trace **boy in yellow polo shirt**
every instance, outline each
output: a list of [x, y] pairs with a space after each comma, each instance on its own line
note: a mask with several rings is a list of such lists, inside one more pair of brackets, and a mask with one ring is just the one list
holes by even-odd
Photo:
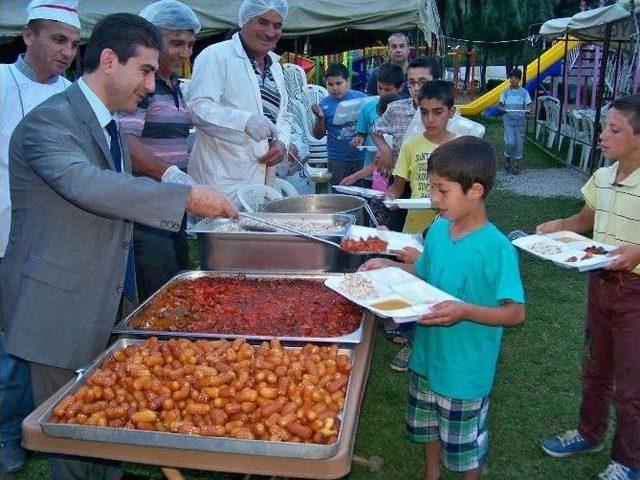
[[[401, 196], [408, 180], [411, 188], [411, 198], [429, 198], [430, 187], [427, 175], [427, 168], [428, 158], [439, 145], [456, 137], [446, 129], [449, 120], [455, 114], [453, 84], [443, 80], [427, 81], [422, 87], [418, 99], [419, 106], [422, 122], [425, 128], [425, 132], [407, 138], [402, 144], [396, 165], [393, 172], [393, 183], [387, 190], [384, 196], [388, 199], [395, 199]], [[433, 221], [436, 214], [435, 210], [410, 210], [407, 215], [403, 229], [404, 233], [422, 233]]]
[[568, 230], [580, 233], [593, 230], [594, 240], [619, 246], [609, 254], [617, 257], [607, 268], [590, 274], [584, 355], [582, 369], [582, 399], [578, 428], [542, 441], [542, 449], [553, 457], [565, 457], [576, 453], [600, 450], [607, 430], [610, 404], [615, 407], [617, 419], [609, 467], [597, 477], [603, 480], [638, 480], [640, 468], [640, 203], [640, 95], [632, 95], [614, 101], [609, 112], [604, 130], [600, 136], [603, 154], [618, 161], [611, 166], [598, 169], [582, 189], [586, 203], [579, 213], [571, 217], [547, 222], [538, 226], [537, 233]]

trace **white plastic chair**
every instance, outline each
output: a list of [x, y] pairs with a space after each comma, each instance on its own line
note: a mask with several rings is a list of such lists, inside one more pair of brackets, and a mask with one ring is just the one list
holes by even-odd
[[238, 189], [237, 195], [240, 202], [244, 209], [249, 213], [259, 211], [259, 206], [262, 204], [272, 200], [283, 198], [283, 196], [277, 189], [264, 185], [246, 185]]
[[283, 197], [295, 197], [299, 196], [299, 194], [295, 187], [291, 183], [284, 179], [280, 178], [276, 178], [274, 183], [274, 187], [276, 191], [280, 191], [280, 192]]
[[[595, 127], [593, 117], [583, 113], [579, 115], [581, 120], [582, 129], [586, 137], [588, 144], [583, 151], [583, 156], [581, 160], [580, 169], [586, 172], [591, 152], [591, 142], [595, 133]], [[600, 158], [599, 164], [602, 160]]]
[[[551, 124], [548, 112], [548, 104], [551, 103], [556, 104], [559, 108], [559, 100], [552, 96], [545, 95], [537, 97], [536, 101], [538, 106], [537, 112], [535, 135], [536, 141], [541, 135], [543, 143], [544, 141], [545, 135], [550, 136], [552, 132], [550, 128]], [[540, 113], [544, 111], [545, 115], [545, 119], [540, 119]], [[555, 141], [555, 134], [553, 138]]]
[[568, 117], [571, 123], [573, 129], [574, 135], [569, 144], [569, 150], [567, 154], [566, 161], [568, 165], [572, 165], [574, 150], [575, 152], [576, 147], [580, 147], [580, 166], [588, 159], [591, 147], [590, 146], [591, 140], [588, 135], [584, 130], [582, 125], [581, 114], [579, 111], [574, 111], [569, 113]]
[[307, 86], [306, 77], [303, 69], [295, 64], [287, 63], [282, 65], [283, 72], [285, 83], [285, 87], [287, 91], [289, 98], [297, 98], [302, 95]]

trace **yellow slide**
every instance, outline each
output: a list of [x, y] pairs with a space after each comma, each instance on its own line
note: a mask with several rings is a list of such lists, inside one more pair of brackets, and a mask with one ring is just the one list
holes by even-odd
[[[500, 96], [503, 90], [509, 87], [509, 81], [505, 80], [504, 82], [482, 96], [467, 104], [457, 106], [462, 116], [467, 116], [480, 115], [483, 111], [499, 102]], [[541, 75], [551, 66], [564, 57], [564, 41], [558, 41], [556, 44], [546, 51], [540, 56], [540, 71]], [[536, 59], [527, 66], [526, 75], [527, 82], [535, 80], [538, 72], [538, 60]], [[584, 42], [570, 36], [566, 46], [569, 52]]]

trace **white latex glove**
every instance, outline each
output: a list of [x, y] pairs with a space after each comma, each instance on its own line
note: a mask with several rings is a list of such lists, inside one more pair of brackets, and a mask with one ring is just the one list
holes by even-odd
[[170, 183], [188, 186], [193, 186], [197, 184], [192, 177], [188, 174], [184, 172], [174, 165], [172, 165], [164, 172], [161, 179], [162, 183]]
[[274, 123], [269, 120], [266, 116], [259, 114], [252, 114], [248, 119], [244, 130], [253, 140], [258, 141], [266, 140], [277, 136], [277, 129]]

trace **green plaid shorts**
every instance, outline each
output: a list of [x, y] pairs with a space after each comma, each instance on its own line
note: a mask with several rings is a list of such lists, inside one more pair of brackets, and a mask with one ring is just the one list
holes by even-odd
[[488, 421], [489, 397], [467, 400], [454, 399], [440, 395], [430, 390], [426, 377], [411, 371], [406, 417], [409, 440], [418, 443], [441, 442], [443, 462], [446, 468], [455, 472], [466, 472], [482, 466], [486, 461], [488, 450]]

